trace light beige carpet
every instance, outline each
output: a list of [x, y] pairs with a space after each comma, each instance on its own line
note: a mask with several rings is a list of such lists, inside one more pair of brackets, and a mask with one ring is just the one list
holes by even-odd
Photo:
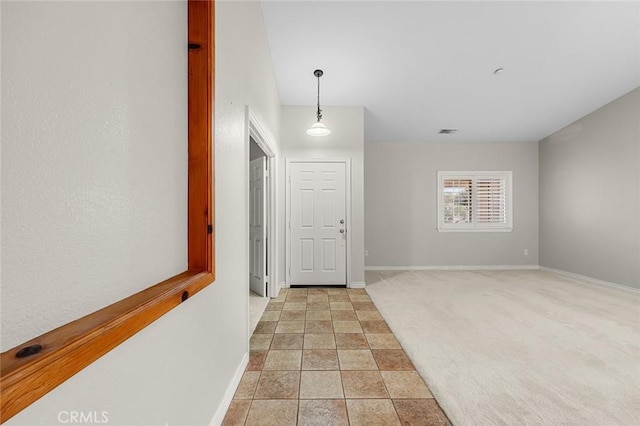
[[454, 425], [625, 425], [640, 425], [640, 294], [605, 287], [544, 271], [417, 271], [413, 272], [367, 272], [367, 291]]

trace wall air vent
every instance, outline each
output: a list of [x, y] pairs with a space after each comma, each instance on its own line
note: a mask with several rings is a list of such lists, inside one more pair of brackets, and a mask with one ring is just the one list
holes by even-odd
[[439, 131], [439, 134], [451, 134], [456, 133], [458, 129], [444, 128]]

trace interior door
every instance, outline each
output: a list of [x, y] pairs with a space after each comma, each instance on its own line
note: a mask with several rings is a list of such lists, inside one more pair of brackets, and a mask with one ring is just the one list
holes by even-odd
[[294, 285], [298, 284], [315, 285], [331, 284], [346, 285], [346, 164], [342, 162], [292, 162], [290, 169], [290, 271], [290, 283]]
[[265, 207], [266, 203], [266, 157], [260, 157], [250, 162], [250, 216], [249, 220], [250, 224], [250, 272], [250, 289], [263, 297], [267, 295], [266, 287], [267, 283], [266, 258], [267, 254], [266, 245], [266, 211]]

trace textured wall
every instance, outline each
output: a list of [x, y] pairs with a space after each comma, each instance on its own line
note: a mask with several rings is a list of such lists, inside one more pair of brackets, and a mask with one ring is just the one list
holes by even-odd
[[[366, 267], [398, 267], [528, 265], [538, 265], [538, 163], [536, 143], [480, 143], [476, 144], [454, 143], [366, 143], [365, 151], [365, 247], [368, 251]], [[437, 232], [437, 186], [436, 179], [438, 170], [513, 170], [513, 232]], [[529, 255], [524, 255], [524, 249], [529, 250]]]
[[[245, 126], [245, 105], [250, 105], [264, 127], [277, 137], [280, 109], [259, 2], [216, 2], [216, 139], [215, 143], [216, 227], [216, 282], [170, 312], [41, 399], [7, 423], [11, 425], [33, 425], [56, 424], [59, 410], [108, 410], [110, 425], [208, 425], [216, 413], [223, 416], [226, 408], [222, 403], [231, 381], [248, 351], [248, 212], [247, 173], [249, 151]], [[175, 23], [163, 25], [162, 32], [184, 35], [186, 30], [186, 17], [179, 7], [185, 7], [185, 3], [163, 2], [115, 2], [120, 7], [151, 7], [142, 21], [132, 20], [121, 9], [116, 15], [123, 27], [137, 29], [129, 41], [134, 44], [147, 35], [139, 26], [143, 23], [150, 25], [161, 20], [162, 13], [154, 8], [171, 7]], [[90, 36], [95, 27], [87, 24], [76, 32], [76, 37]], [[74, 2], [90, 14], [96, 2]], [[180, 91], [185, 88], [179, 82], [172, 82], [169, 89]], [[129, 96], [134, 96], [138, 88], [130, 86], [123, 92]], [[25, 3], [38, 10], [44, 3]], [[146, 272], [153, 272], [164, 264], [159, 262]], [[44, 192], [42, 184], [29, 189]], [[137, 62], [146, 63], [146, 55], [142, 55]], [[127, 70], [135, 66], [132, 60], [126, 64]], [[61, 3], [53, 2], [50, 7], [58, 7]], [[54, 32], [53, 26], [44, 31]], [[28, 15], [33, 20], [35, 11]]]
[[540, 231], [541, 265], [640, 289], [640, 88], [631, 92], [548, 137], [540, 142]]
[[3, 351], [43, 333], [110, 304], [186, 269], [187, 125], [185, 4], [173, 2], [162, 3], [2, 2], [2, 170], [3, 286], [2, 301]]

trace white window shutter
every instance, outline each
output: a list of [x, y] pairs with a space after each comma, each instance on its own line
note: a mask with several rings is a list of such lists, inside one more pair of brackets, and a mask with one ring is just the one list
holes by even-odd
[[467, 232], [480, 231], [512, 231], [512, 217], [511, 186], [512, 172], [508, 171], [494, 172], [474, 172], [470, 171], [460, 172], [438, 171], [438, 231], [463, 231]]
[[489, 223], [502, 224], [506, 223], [506, 178], [477, 178], [475, 182], [476, 206], [474, 218], [476, 223]]

